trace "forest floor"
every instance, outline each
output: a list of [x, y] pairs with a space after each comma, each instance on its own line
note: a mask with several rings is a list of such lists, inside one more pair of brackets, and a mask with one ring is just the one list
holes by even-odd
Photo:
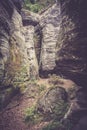
[[[29, 126], [29, 124], [27, 123], [25, 123], [25, 110], [30, 107], [35, 103], [36, 99], [35, 97], [31, 96], [30, 97], [27, 89], [26, 92], [23, 94], [17, 95], [12, 99], [10, 103], [3, 111], [3, 112], [0, 113], [0, 130], [41, 130], [43, 126], [44, 128], [44, 126], [50, 122], [45, 122], [37, 123], [39, 124], [33, 126]], [[46, 84], [46, 86], [49, 86], [48, 79], [40, 79], [38, 82], [39, 85]], [[34, 91], [33, 88], [32, 91]]]
[[[39, 88], [35, 86], [41, 86], [40, 91], [44, 91], [42, 90], [50, 87], [49, 78], [45, 79], [41, 79], [41, 77], [39, 80], [33, 82], [32, 80], [33, 83], [29, 83], [29, 85], [27, 87], [25, 92], [21, 94], [16, 95], [11, 101], [5, 109], [3, 109], [3, 110], [0, 114], [0, 130], [42, 130], [42, 128], [48, 124], [49, 124], [49, 121], [42, 121], [38, 123], [35, 125], [30, 125], [29, 123], [25, 122], [25, 112], [26, 110], [34, 105], [40, 95], [39, 91], [37, 89]], [[62, 87], [66, 89], [66, 92], [67, 90], [71, 85], [72, 87], [73, 82], [69, 80], [64, 80], [63, 78], [63, 83], [58, 80], [57, 82], [62, 83]], [[56, 79], [54, 80], [56, 83]], [[43, 87], [45, 86], [46, 88]]]

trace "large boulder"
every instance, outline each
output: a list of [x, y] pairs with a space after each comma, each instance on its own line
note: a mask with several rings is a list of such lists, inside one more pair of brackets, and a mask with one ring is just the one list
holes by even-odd
[[45, 92], [41, 98], [40, 96], [40, 100], [39, 98], [37, 105], [37, 110], [44, 115], [45, 118], [50, 119], [56, 119], [60, 120], [62, 117], [63, 119], [63, 117], [67, 110], [68, 102], [68, 96], [64, 88], [62, 88], [58, 86], [57, 87], [51, 88], [48, 90], [47, 90], [46, 94]]

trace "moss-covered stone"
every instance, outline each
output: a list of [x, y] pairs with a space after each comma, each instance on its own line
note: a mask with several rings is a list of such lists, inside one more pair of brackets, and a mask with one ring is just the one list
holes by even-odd
[[56, 119], [60, 120], [62, 117], [63, 119], [63, 117], [68, 109], [68, 105], [67, 94], [64, 88], [58, 87], [53, 87], [55, 88], [50, 88], [47, 92], [43, 94], [44, 95], [40, 97], [37, 103], [37, 107], [38, 111], [42, 113], [45, 118], [50, 119]]

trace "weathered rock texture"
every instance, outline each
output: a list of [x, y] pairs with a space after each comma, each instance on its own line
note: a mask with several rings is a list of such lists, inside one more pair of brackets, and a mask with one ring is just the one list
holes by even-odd
[[[1, 89], [10, 86], [16, 87], [19, 86], [29, 79], [29, 75], [31, 78], [39, 76], [39, 74], [38, 70], [40, 70], [40, 74], [44, 75], [50, 73], [55, 73], [58, 75], [62, 75], [62, 76], [72, 80], [76, 83], [79, 89], [78, 90], [74, 99], [72, 100], [71, 105], [66, 118], [71, 114], [70, 112], [78, 111], [78, 109], [82, 111], [83, 115], [83, 111], [87, 109], [87, 53], [87, 17], [86, 19], [87, 11], [87, 1], [85, 0], [62, 0], [52, 6], [43, 13], [39, 15], [37, 15], [33, 13], [25, 11], [22, 12], [22, 18], [18, 11], [20, 12], [21, 7], [18, 6], [22, 5], [20, 3], [16, 4], [14, 0], [14, 4], [9, 0], [1, 0], [0, 3], [0, 59], [0, 87]], [[3, 92], [0, 100], [4, 101], [5, 97], [3, 93], [5, 92]], [[40, 38], [35, 37], [35, 32], [37, 33], [36, 35], [40, 34]], [[53, 93], [52, 100], [55, 94], [56, 95], [57, 94], [53, 92]], [[39, 47], [39, 51], [37, 54], [37, 49], [35, 49]], [[47, 101], [48, 106], [47, 106], [49, 110], [49, 104]], [[44, 110], [46, 106], [44, 104]], [[48, 99], [51, 96], [49, 95]], [[16, 7], [14, 6], [17, 5]], [[23, 21], [23, 26], [22, 24]], [[77, 105], [77, 110], [76, 108]]]
[[54, 70], [54, 69], [56, 65], [55, 61], [56, 57], [56, 47], [58, 35], [60, 28], [60, 4], [56, 5], [58, 4], [55, 4], [45, 12], [42, 14], [41, 15], [40, 26], [41, 24], [42, 30], [42, 41], [40, 61], [40, 69], [42, 72], [49, 71], [47, 72]]
[[62, 118], [63, 118], [63, 117], [67, 110], [67, 105], [68, 99], [67, 101], [68, 97], [68, 96], [64, 88], [62, 88], [59, 86], [57, 86], [57, 87], [49, 89], [50, 90], [46, 90], [48, 91], [41, 97], [40, 98], [37, 104], [37, 108], [39, 112], [40, 112], [45, 116], [43, 117], [47, 117], [49, 119], [53, 119], [55, 118], [59, 120]]
[[31, 26], [26, 26], [25, 29], [25, 42], [27, 54], [29, 62], [30, 68], [30, 72], [29, 70], [30, 74], [30, 77], [33, 78], [38, 76], [39, 75], [38, 72], [38, 64], [36, 55], [35, 51], [34, 40], [34, 28], [31, 24]]
[[57, 48], [56, 63], [55, 73], [58, 75], [61, 75], [65, 77], [74, 81], [78, 86], [78, 91], [76, 92], [76, 96], [73, 100], [71, 104], [70, 108], [67, 114], [67, 116], [73, 115], [71, 117], [79, 118], [85, 114], [86, 114], [87, 108], [87, 69], [87, 17], [86, 19], [87, 11], [87, 1], [85, 0], [69, 0], [65, 1], [61, 0], [60, 2], [61, 8], [61, 24], [60, 31], [57, 44]]
[[[1, 34], [0, 37], [1, 35], [0, 41], [1, 39], [0, 48], [0, 63], [0, 79], [2, 86], [6, 86], [13, 85], [14, 87], [14, 83], [21, 82], [25, 80], [26, 76], [28, 76], [28, 70], [29, 66], [27, 60], [25, 48], [24, 43], [25, 41], [22, 30], [22, 21], [21, 17], [17, 11], [15, 7], [11, 1], [7, 1], [7, 2], [4, 0], [4, 1], [0, 3], [1, 4], [0, 7], [1, 7], [0, 9], [2, 13], [0, 17], [0, 23], [1, 31], [0, 29]], [[6, 7], [7, 5], [7, 9]], [[20, 78], [19, 76], [20, 74]]]
[[[16, 8], [12, 2], [13, 1], [7, 0], [1, 0], [0, 3], [0, 88], [2, 91], [0, 93], [0, 103], [1, 101], [3, 105], [3, 101], [8, 100], [5, 98], [9, 97], [10, 93], [11, 95], [13, 91], [12, 89], [12, 92], [7, 89], [5, 90], [8, 92], [5, 92], [4, 88], [12, 87], [10, 88], [19, 87], [19, 86], [24, 84], [27, 79], [29, 79], [29, 65], [26, 51], [25, 46], [25, 40], [23, 34], [23, 32], [22, 19], [20, 15], [17, 11]], [[7, 97], [5, 93], [9, 94], [8, 95]]]
[[[2, 12], [0, 16], [0, 81], [2, 82], [4, 75], [4, 67], [7, 60], [9, 56], [9, 42], [8, 44], [9, 40], [10, 31], [11, 23], [10, 25], [12, 14], [13, 14], [13, 10], [11, 6], [13, 5], [11, 5], [12, 3], [11, 4], [7, 6], [5, 3], [5, 1], [1, 1], [0, 4], [0, 12]], [[10, 10], [12, 10], [11, 12], [10, 14]], [[9, 11], [8, 9], [9, 7]]]
[[37, 14], [35, 17], [35, 14], [31, 12], [24, 10], [22, 12], [22, 16], [24, 28], [25, 43], [26, 53], [27, 51], [27, 56], [29, 61], [29, 65], [30, 71], [29, 70], [30, 76], [30, 78], [34, 78], [38, 77], [39, 74], [38, 71], [39, 73], [38, 69], [39, 71], [38, 63], [36, 55], [35, 46], [34, 36], [35, 32], [35, 27], [38, 23], [39, 16]]
[[87, 1], [85, 0], [82, 1], [78, 0], [74, 1], [76, 0], [71, 1], [73, 0], [62, 1], [62, 0], [60, 1], [61, 5], [61, 25], [60, 34], [58, 38], [58, 42], [57, 61], [57, 66], [55, 70], [56, 70], [57, 74], [61, 73], [63, 75], [70, 79], [70, 78], [76, 82], [77, 84], [86, 86], [87, 80], [87, 45], [87, 17], [86, 19], [87, 11]]

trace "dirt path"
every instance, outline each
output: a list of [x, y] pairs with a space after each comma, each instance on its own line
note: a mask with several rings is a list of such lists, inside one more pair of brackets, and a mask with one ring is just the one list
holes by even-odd
[[12, 104], [11, 102], [7, 107], [5, 111], [3, 111], [3, 112], [0, 116], [0, 122], [1, 120], [0, 126], [0, 130], [28, 130], [27, 125], [25, 125], [24, 120], [24, 111], [26, 108], [31, 106], [34, 100], [32, 97], [32, 99], [28, 99], [27, 97], [27, 101], [25, 96], [21, 97], [18, 96], [16, 97], [12, 100]]
[[[48, 123], [49, 122], [42, 122], [34, 126], [33, 125], [30, 129], [29, 127], [24, 121], [24, 117], [25, 109], [31, 107], [35, 102], [35, 98], [31, 97], [30, 98], [28, 94], [28, 90], [27, 90], [24, 95], [20, 95], [20, 96], [18, 95], [13, 98], [11, 102], [0, 115], [0, 130], [41, 130], [42, 127]], [[45, 84], [45, 79], [44, 81], [41, 80], [39, 84], [42, 84], [44, 82]], [[47, 84], [47, 81], [46, 82]]]
[[28, 98], [24, 96], [20, 98], [19, 97], [15, 97], [5, 110], [1, 115], [0, 113], [0, 130], [41, 130], [42, 127], [48, 123], [49, 122], [42, 122], [36, 125], [31, 127], [31, 129], [26, 123], [25, 125], [24, 118], [24, 113], [25, 109], [31, 106], [32, 106], [32, 103], [33, 105], [35, 99], [31, 98]]

